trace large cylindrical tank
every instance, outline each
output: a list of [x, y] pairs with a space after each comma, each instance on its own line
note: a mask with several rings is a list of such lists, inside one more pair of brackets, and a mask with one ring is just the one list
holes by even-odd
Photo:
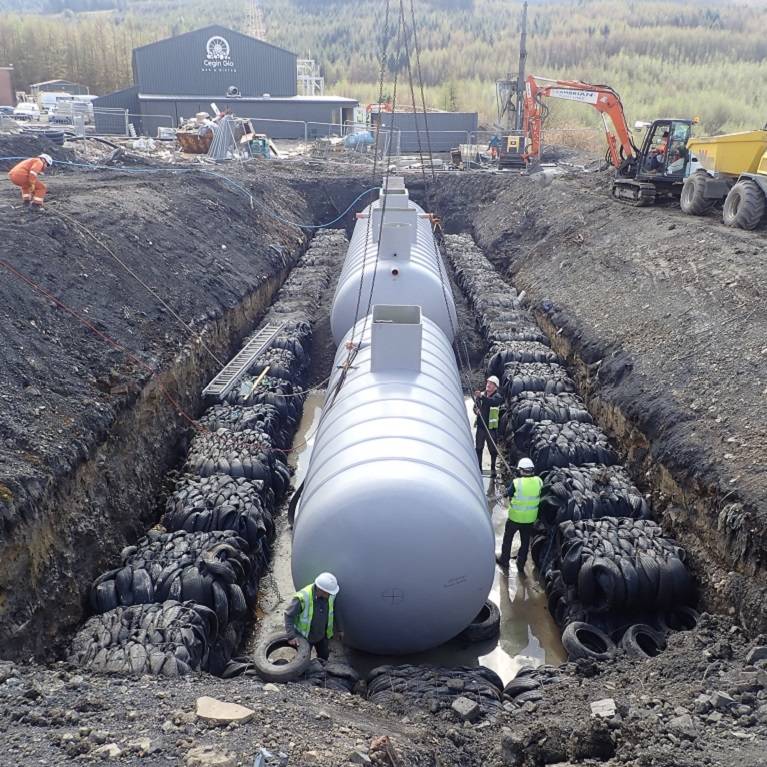
[[312, 581], [320, 571], [331, 571], [338, 577], [341, 589], [337, 602], [347, 645], [378, 654], [402, 654], [424, 650], [450, 640], [476, 617], [489, 593], [494, 576], [494, 537], [453, 350], [444, 333], [415, 306], [375, 306], [372, 316], [355, 328], [354, 343], [361, 345], [348, 366], [350, 331], [340, 346], [304, 482], [293, 534], [292, 573], [297, 589]]
[[447, 272], [433, 235], [431, 219], [419, 206], [410, 200], [402, 178], [389, 178], [378, 199], [363, 211], [355, 226], [335, 293], [331, 315], [331, 328], [335, 343], [339, 344], [356, 322], [367, 315], [374, 304], [420, 305], [424, 316], [436, 323], [451, 342], [457, 327], [456, 311]]

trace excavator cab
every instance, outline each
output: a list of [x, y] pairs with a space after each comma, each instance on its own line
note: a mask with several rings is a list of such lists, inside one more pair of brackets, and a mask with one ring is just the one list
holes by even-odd
[[641, 206], [653, 204], [660, 196], [679, 196], [683, 186], [687, 156], [687, 144], [691, 136], [692, 120], [670, 119], [655, 120], [649, 127], [637, 156], [624, 162], [617, 172], [613, 187], [613, 195], [623, 201]]

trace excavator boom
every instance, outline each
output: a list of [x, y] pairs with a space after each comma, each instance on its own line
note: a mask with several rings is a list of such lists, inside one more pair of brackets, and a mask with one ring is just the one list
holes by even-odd
[[527, 133], [529, 139], [526, 160], [535, 160], [541, 156], [543, 125], [548, 110], [544, 102], [544, 98], [554, 98], [592, 105], [602, 116], [608, 147], [608, 158], [611, 164], [617, 168], [636, 157], [638, 153], [630, 132], [619, 95], [610, 86], [589, 84], [579, 81], [555, 80], [529, 75], [526, 80], [524, 113]]

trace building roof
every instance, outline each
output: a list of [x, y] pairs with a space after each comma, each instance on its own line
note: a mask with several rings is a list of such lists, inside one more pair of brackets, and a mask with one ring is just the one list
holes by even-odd
[[351, 98], [336, 96], [320, 96], [316, 97], [304, 96], [280, 97], [233, 97], [220, 94], [212, 95], [163, 95], [139, 93], [137, 97], [141, 100], [156, 101], [202, 101], [207, 100], [227, 102], [255, 102], [302, 103], [306, 104], [318, 103], [340, 104], [350, 106], [358, 105], [359, 101]]
[[209, 26], [192, 30], [175, 36], [163, 38], [154, 42], [137, 47], [133, 49], [133, 54], [156, 45], [162, 44], [169, 41], [181, 39], [185, 37], [202, 33], [235, 35], [274, 49], [297, 57], [297, 54], [280, 47], [259, 39], [220, 25], [209, 25]]
[[32, 88], [41, 86], [46, 85], [50, 85], [63, 83], [81, 86], [84, 87], [81, 83], [76, 83], [76, 82], [64, 79], [51, 79], [53, 80], [43, 81], [31, 84], [29, 87]]

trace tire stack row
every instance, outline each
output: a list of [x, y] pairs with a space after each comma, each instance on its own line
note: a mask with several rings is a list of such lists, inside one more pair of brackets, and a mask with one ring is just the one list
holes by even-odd
[[301, 416], [309, 367], [312, 327], [322, 295], [332, 279], [348, 242], [341, 231], [319, 232], [279, 292], [263, 322], [285, 322], [281, 332], [225, 403], [214, 404], [199, 421], [201, 430], [193, 437], [187, 459], [168, 497], [162, 525], [122, 552], [120, 566], [103, 574], [92, 585], [90, 602], [95, 614], [80, 629], [70, 647], [69, 660], [92, 671], [178, 676], [201, 670], [229, 677], [246, 665], [232, 662], [258, 593], [259, 581], [268, 568], [276, 512], [291, 482], [286, 457]]
[[[544, 480], [537, 535], [532, 541], [531, 552], [546, 585], [550, 611], [563, 632], [563, 643], [571, 658], [610, 658], [625, 635], [627, 653], [648, 656], [662, 650], [667, 627], [687, 625], [693, 618], [694, 585], [685, 564], [685, 553], [677, 544], [663, 537], [661, 529], [648, 519], [651, 510], [619, 462], [619, 456], [605, 434], [595, 425], [567, 372], [513, 288], [498, 289], [503, 280], [468, 235], [445, 236], [445, 250], [460, 285], [478, 317], [478, 325], [491, 346], [486, 374], [498, 376], [505, 401], [498, 432], [515, 458], [529, 456]], [[534, 684], [530, 679], [519, 688]]]
[[397, 703], [428, 710], [433, 714], [451, 707], [456, 698], [465, 697], [477, 702], [482, 714], [495, 714], [501, 709], [503, 700], [503, 683], [496, 673], [485, 667], [430, 667], [407, 665], [384, 665], [371, 670], [367, 679], [367, 698], [377, 704], [391, 706]]

